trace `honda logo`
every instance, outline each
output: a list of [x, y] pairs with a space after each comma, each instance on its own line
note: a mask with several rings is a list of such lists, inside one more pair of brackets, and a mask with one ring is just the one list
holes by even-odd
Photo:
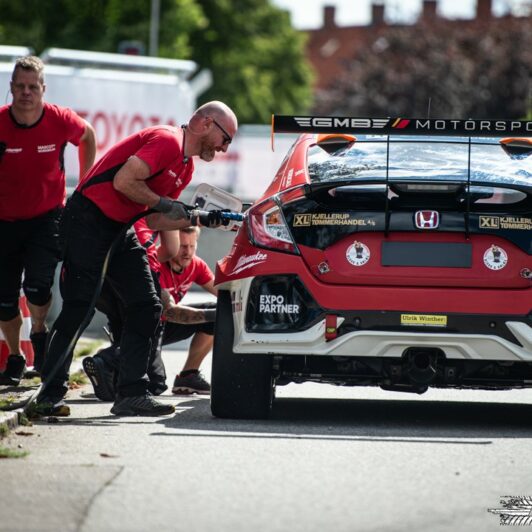
[[415, 214], [415, 224], [418, 229], [436, 229], [439, 225], [439, 213], [436, 211], [417, 211]]

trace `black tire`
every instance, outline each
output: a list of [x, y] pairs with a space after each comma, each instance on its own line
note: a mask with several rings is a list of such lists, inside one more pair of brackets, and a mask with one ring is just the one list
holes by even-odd
[[272, 356], [260, 354], [236, 354], [232, 351], [234, 332], [233, 316], [230, 293], [226, 291], [220, 291], [218, 297], [213, 352], [211, 384], [211, 411], [214, 416], [222, 418], [243, 419], [264, 419], [268, 417], [273, 399]]

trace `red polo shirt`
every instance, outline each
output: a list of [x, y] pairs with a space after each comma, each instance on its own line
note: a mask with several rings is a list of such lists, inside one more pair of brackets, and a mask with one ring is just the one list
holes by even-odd
[[68, 142], [77, 146], [85, 130], [85, 122], [70, 109], [51, 104], [44, 103], [43, 113], [38, 122], [29, 127], [17, 124], [10, 112], [10, 106], [0, 106], [0, 220], [11, 221], [34, 218], [64, 204], [66, 192], [65, 187], [64, 150]]
[[214, 279], [214, 275], [207, 264], [199, 256], [194, 256], [190, 264], [185, 268], [183, 272], [179, 274], [173, 271], [169, 262], [161, 263], [160, 276], [160, 282], [161, 288], [168, 290], [177, 304], [186, 294], [194, 282], [201, 286]]
[[76, 189], [96, 204], [103, 213], [109, 218], [119, 222], [126, 223], [135, 215], [147, 210], [146, 206], [133, 201], [113, 188], [113, 179], [116, 174], [131, 156], [137, 156], [149, 166], [150, 175], [145, 181], [146, 185], [156, 194], [177, 199], [182, 191], [191, 179], [194, 165], [191, 158], [185, 161], [182, 147], [183, 139], [183, 129], [170, 126], [154, 126], [140, 131], [124, 139], [109, 150], [90, 170]]

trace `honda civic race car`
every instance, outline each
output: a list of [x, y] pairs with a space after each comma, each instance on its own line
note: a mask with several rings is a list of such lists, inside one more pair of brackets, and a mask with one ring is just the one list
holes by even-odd
[[347, 386], [379, 386], [386, 390], [422, 393], [430, 387], [497, 389], [532, 387], [532, 122], [492, 120], [477, 121], [274, 116], [272, 132], [302, 132], [289, 151], [267, 191], [247, 212], [230, 253], [217, 264], [218, 307], [213, 354], [211, 406], [213, 415], [226, 418], [264, 418], [269, 415], [276, 385], [309, 381]]

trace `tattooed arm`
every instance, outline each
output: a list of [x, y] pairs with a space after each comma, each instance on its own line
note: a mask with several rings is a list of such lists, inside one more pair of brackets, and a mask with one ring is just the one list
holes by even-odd
[[169, 322], [181, 324], [194, 324], [212, 322], [215, 320], [215, 309], [202, 309], [194, 308], [183, 305], [171, 305], [164, 311], [164, 315]]

